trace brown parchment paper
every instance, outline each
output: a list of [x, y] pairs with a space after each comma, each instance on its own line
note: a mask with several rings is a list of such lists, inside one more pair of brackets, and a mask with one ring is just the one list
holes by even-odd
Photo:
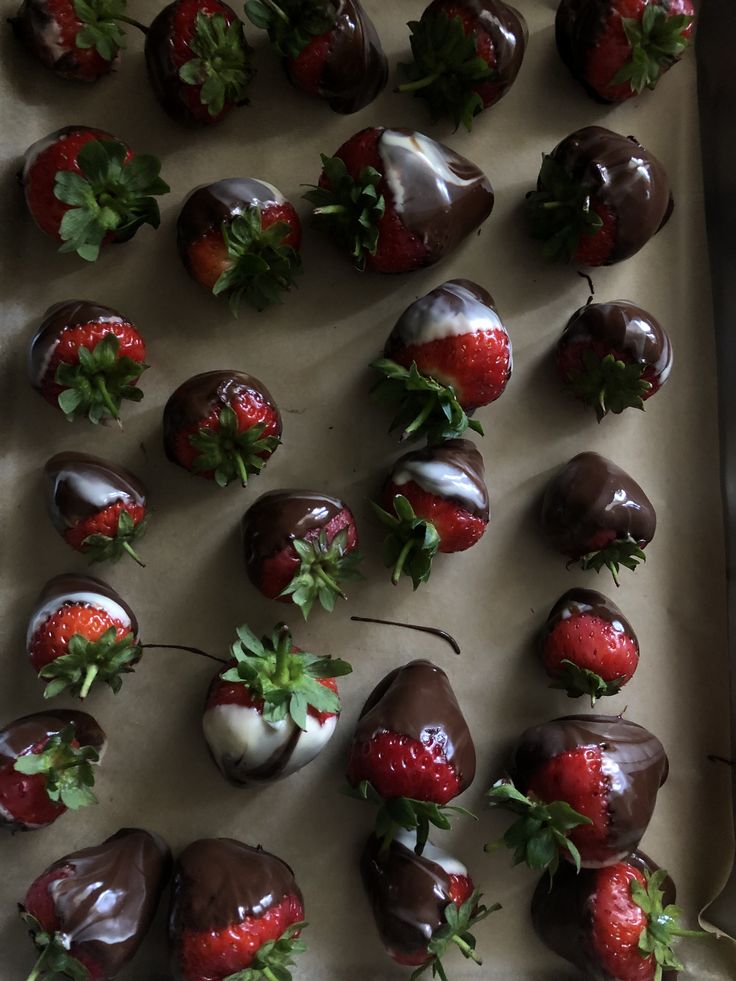
[[[144, 543], [145, 571], [126, 564], [96, 570], [122, 593], [139, 615], [144, 643], [185, 643], [223, 654], [241, 621], [262, 632], [284, 617], [303, 647], [347, 657], [356, 671], [341, 684], [345, 708], [336, 736], [318, 760], [283, 783], [240, 793], [226, 784], [210, 761], [200, 731], [200, 712], [211, 664], [173, 651], [149, 651], [118, 697], [95, 691], [87, 705], [109, 733], [109, 750], [98, 775], [99, 806], [63, 818], [47, 830], [0, 840], [0, 980], [25, 978], [34, 955], [14, 910], [30, 882], [53, 859], [133, 824], [160, 831], [177, 852], [194, 837], [224, 835], [262, 844], [293, 864], [306, 898], [309, 948], [294, 976], [309, 981], [400, 979], [408, 974], [383, 954], [355, 865], [373, 813], [339, 793], [346, 747], [363, 699], [383, 673], [414, 656], [429, 656], [447, 669], [475, 736], [479, 775], [461, 802], [481, 815], [478, 823], [459, 820], [442, 842], [466, 862], [489, 899], [505, 907], [478, 928], [482, 969], [454, 957], [447, 965], [453, 979], [569, 979], [574, 972], [536, 941], [527, 911], [535, 877], [501, 854], [483, 855], [482, 843], [501, 834], [506, 821], [486, 812], [483, 797], [513, 739], [528, 725], [583, 707], [548, 689], [534, 656], [534, 635], [560, 592], [577, 583], [613, 592], [639, 634], [643, 656], [634, 682], [603, 707], [645, 724], [663, 739], [672, 767], [643, 846], [671, 870], [691, 919], [718, 890], [730, 865], [729, 772], [705, 754], [729, 752], [724, 566], [718, 472], [714, 363], [703, 227], [693, 56], [668, 75], [656, 93], [611, 111], [595, 106], [569, 78], [553, 47], [554, 0], [519, 0], [532, 36], [520, 78], [502, 104], [479, 118], [471, 135], [428, 123], [422, 103], [386, 91], [369, 109], [346, 119], [291, 89], [257, 31], [249, 28], [259, 71], [251, 105], [209, 132], [185, 132], [163, 116], [146, 83], [141, 41], [132, 28], [118, 75], [90, 88], [62, 82], [26, 58], [3, 29], [1, 104], [4, 309], [2, 324], [2, 567], [0, 571], [0, 718], [4, 722], [42, 707], [40, 688], [23, 654], [27, 615], [48, 576], [87, 566], [54, 532], [44, 511], [40, 471], [48, 455], [72, 447], [115, 459], [139, 473], [149, 487], [155, 515]], [[497, 190], [496, 209], [481, 233], [441, 267], [396, 278], [357, 274], [319, 235], [306, 231], [302, 283], [282, 306], [260, 315], [244, 310], [239, 320], [186, 276], [175, 252], [174, 225], [180, 202], [193, 185], [246, 174], [271, 180], [293, 199], [319, 174], [319, 151], [330, 153], [354, 131], [373, 124], [414, 126], [455, 146], [483, 166]], [[380, 533], [366, 506], [398, 449], [385, 432], [388, 417], [368, 400], [368, 369], [398, 314], [410, 301], [451, 276], [474, 278], [492, 291], [513, 339], [516, 371], [502, 400], [478, 414], [488, 433], [482, 443], [492, 500], [492, 524], [481, 543], [466, 554], [438, 559], [429, 585], [413, 595], [408, 581], [393, 589], [380, 563]], [[519, 203], [535, 179], [542, 154], [573, 129], [595, 122], [636, 136], [663, 159], [678, 203], [668, 227], [633, 260], [593, 274], [597, 299], [628, 298], [651, 310], [672, 334], [676, 361], [671, 381], [642, 414], [632, 411], [601, 424], [558, 391], [549, 351], [568, 317], [589, 295], [575, 269], [546, 266], [524, 228]], [[131, 244], [107, 250], [95, 266], [63, 255], [31, 225], [13, 179], [19, 156], [30, 142], [70, 122], [100, 126], [161, 159], [172, 193], [163, 199], [161, 229], [141, 231]], [[290, 608], [265, 600], [250, 587], [241, 564], [238, 521], [247, 505], [268, 488], [317, 487], [344, 496], [356, 511], [364, 545], [366, 578], [332, 616], [315, 613], [307, 626]], [[141, 329], [150, 345], [143, 403], [125, 410], [125, 431], [68, 424], [29, 388], [23, 369], [28, 338], [49, 304], [77, 295], [122, 309]], [[655, 502], [660, 524], [645, 565], [616, 588], [596, 574], [570, 572], [542, 541], [535, 524], [539, 495], [553, 470], [582, 449], [598, 449], [629, 470]], [[221, 490], [170, 465], [161, 452], [162, 405], [176, 384], [197, 371], [220, 367], [244, 369], [265, 380], [284, 412], [284, 445], [250, 488]], [[408, 48], [405, 22], [421, 12], [422, 2], [366, 0], [394, 68]], [[689, 980], [736, 978], [736, 956], [724, 941], [682, 945]], [[160, 981], [168, 977], [163, 909], [138, 958], [123, 976], [130, 981]], [[350, 623], [351, 613], [442, 625], [459, 639], [461, 657], [437, 640], [399, 629]], [[133, 0], [130, 15], [150, 22], [157, 5]]]

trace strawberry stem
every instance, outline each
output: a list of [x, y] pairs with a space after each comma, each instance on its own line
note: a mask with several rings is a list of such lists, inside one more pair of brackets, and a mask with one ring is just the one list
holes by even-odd
[[37, 981], [45, 970], [45, 963], [48, 959], [50, 946], [46, 946], [41, 953], [26, 981]]
[[243, 487], [247, 487], [248, 477], [247, 470], [242, 455], [237, 449], [232, 449], [232, 456], [234, 461]]
[[123, 542], [122, 545], [123, 549], [130, 555], [137, 564], [143, 568], [145, 568], [145, 564], [140, 558], [129, 542]]
[[276, 649], [276, 663], [273, 678], [274, 683], [281, 686], [287, 686], [290, 680], [288, 666], [288, 662], [290, 654], [291, 640], [291, 635], [286, 625], [282, 625], [279, 631], [279, 638], [278, 645]]
[[98, 673], [98, 665], [92, 664], [86, 670], [84, 681], [80, 690], [80, 698], [83, 699], [87, 696], [92, 685]]
[[119, 416], [119, 412], [112, 399], [109, 392], [103, 375], [98, 374], [94, 376], [94, 383], [100, 394], [105, 405], [108, 409], [111, 415], [122, 429], [122, 425]]
[[272, 0], [263, 0], [264, 3], [281, 19], [287, 24], [289, 24], [289, 19], [285, 12]]
[[436, 72], [425, 77], [412, 82], [409, 82], [399, 86], [396, 91], [400, 93], [409, 93], [421, 90], [433, 84], [440, 77], [440, 73]]
[[414, 546], [414, 541], [411, 537], [404, 544], [399, 555], [394, 567], [392, 575], [392, 584], [397, 585], [401, 577], [406, 560]]
[[458, 935], [454, 935], [449, 939], [458, 946], [463, 953], [465, 957], [472, 959], [476, 964], [480, 965], [482, 964], [482, 960], [472, 947]]
[[[268, 966], [263, 966], [261, 969], [262, 975], [269, 981], [278, 981], [278, 979]], [[268, 0], [264, 1], [268, 3]]]
[[339, 585], [337, 581], [326, 573], [324, 569], [317, 564], [314, 568], [314, 574], [332, 590], [343, 599], [347, 599], [346, 595]]
[[326, 206], [314, 209], [313, 214], [317, 215], [340, 214], [346, 214], [349, 210], [345, 205], [337, 204]]

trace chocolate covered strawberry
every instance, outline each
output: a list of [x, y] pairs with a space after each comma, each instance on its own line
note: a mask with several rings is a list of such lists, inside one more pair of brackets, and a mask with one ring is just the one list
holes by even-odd
[[81, 981], [110, 981], [133, 959], [151, 925], [169, 874], [171, 859], [168, 847], [158, 836], [137, 828], [124, 828], [101, 843], [66, 855], [51, 864], [31, 885], [20, 908], [21, 916], [40, 954], [30, 978], [62, 977]]
[[123, 468], [91, 455], [78, 452], [66, 452], [57, 454], [48, 460], [44, 468], [47, 510], [55, 527], [71, 547], [89, 556], [92, 562], [117, 561], [126, 554], [133, 558], [139, 565], [143, 565], [133, 546], [144, 533], [148, 518], [146, 512], [146, 491], [138, 478]]
[[238, 639], [231, 647], [232, 659], [227, 670], [218, 672], [210, 686], [202, 722], [204, 734], [213, 759], [223, 774], [234, 784], [243, 784], [285, 777], [303, 767], [319, 754], [334, 734], [341, 708], [335, 679], [352, 671], [348, 662], [305, 652], [293, 645], [291, 634], [285, 624], [278, 624], [270, 637], [257, 638], [247, 626], [237, 628]]
[[491, 804], [518, 816], [499, 843], [514, 850], [514, 864], [525, 862], [530, 868], [547, 869], [554, 875], [561, 855], [583, 868], [607, 867], [621, 861], [637, 848], [651, 819], [659, 787], [667, 780], [668, 760], [660, 741], [643, 727], [618, 716], [572, 715], [527, 729], [515, 744], [508, 769], [509, 781], [498, 781], [489, 792]]
[[415, 589], [428, 580], [433, 559], [438, 551], [448, 553], [464, 551], [477, 543], [485, 531], [489, 520], [489, 499], [484, 477], [483, 459], [472, 443], [464, 439], [451, 439], [437, 446], [406, 454], [397, 460], [383, 488], [380, 507], [374, 504], [374, 512], [389, 531], [384, 543], [384, 562], [392, 571], [392, 581], [396, 585], [403, 573], [411, 578]]
[[245, 11], [252, 23], [267, 31], [273, 48], [282, 58], [287, 77], [298, 88], [312, 96], [323, 98], [336, 113], [349, 114], [362, 109], [375, 99], [386, 84], [388, 73], [387, 61], [375, 28], [359, 0], [246, 0]]
[[593, 590], [573, 588], [561, 596], [552, 608], [542, 632], [540, 645], [543, 665], [552, 682], [550, 687], [565, 690], [570, 697], [589, 696], [593, 706], [598, 698], [617, 694], [631, 679], [639, 662], [639, 645], [635, 632], [616, 604], [602, 594]]
[[527, 194], [527, 207], [532, 237], [543, 241], [544, 256], [593, 267], [616, 263], [635, 255], [667, 222], [674, 206], [668, 179], [662, 164], [633, 137], [621, 135], [599, 126], [588, 126], [569, 135], [549, 154], [544, 156], [536, 190]]
[[282, 294], [290, 289], [301, 270], [300, 248], [301, 224], [293, 205], [274, 186], [259, 180], [246, 178], [223, 180], [196, 188], [185, 201], [177, 221], [177, 237], [179, 254], [190, 276], [213, 293], [227, 297], [233, 314], [237, 315], [241, 301], [245, 299], [258, 310], [282, 301]]
[[216, 981], [228, 978], [259, 978], [292, 981], [293, 955], [303, 952], [307, 947], [298, 938], [304, 923], [304, 902], [292, 870], [283, 860], [259, 847], [251, 847], [233, 839], [218, 838], [196, 840], [181, 853], [175, 868], [169, 929], [174, 975], [177, 981]]
[[635, 852], [622, 861], [602, 869], [584, 869], [578, 873], [568, 865], [561, 867], [551, 884], [546, 877], [541, 880], [534, 894], [531, 907], [533, 925], [538, 936], [547, 947], [580, 969], [590, 981], [659, 981], [663, 978], [674, 979], [676, 971], [685, 970], [674, 949], [677, 938], [704, 936], [698, 931], [683, 930], [679, 924], [683, 911], [675, 905], [675, 886], [666, 871], [658, 868], [643, 852]]
[[400, 964], [419, 968], [411, 977], [415, 978], [431, 967], [432, 976], [447, 979], [442, 959], [455, 945], [468, 958], [480, 965], [482, 961], [476, 950], [471, 928], [501, 906], [497, 904], [490, 908], [481, 904], [481, 892], [475, 888], [466, 866], [428, 841], [421, 856], [415, 853], [415, 835], [400, 831], [387, 849], [375, 835], [368, 839], [361, 858], [361, 871], [364, 887], [370, 901], [380, 937], [389, 955]]
[[631, 302], [621, 300], [605, 303], [589, 303], [575, 312], [567, 323], [556, 349], [556, 364], [558, 373], [568, 391], [596, 411], [599, 421], [609, 412], [618, 414], [628, 407], [643, 409], [645, 401], [657, 392], [669, 377], [673, 361], [672, 346], [668, 335], [653, 316]]
[[402, 83], [398, 91], [409, 92], [426, 101], [433, 120], [449, 118], [458, 126], [462, 123], [470, 132], [473, 117], [495, 104], [504, 96], [515, 80], [521, 66], [528, 39], [528, 29], [523, 15], [512, 6], [500, 0], [434, 0], [423, 12], [419, 21], [409, 22], [413, 63], [399, 66]]
[[490, 182], [477, 166], [451, 149], [420, 133], [405, 129], [390, 129], [372, 127], [360, 131], [342, 145], [332, 157], [322, 156], [323, 171], [317, 188], [304, 195], [315, 207], [313, 213], [316, 225], [325, 229], [361, 270], [367, 267], [382, 273], [402, 273], [431, 265], [442, 259], [483, 223], [493, 209], [494, 197]]
[[450, 827], [447, 811], [464, 811], [460, 808], [446, 806], [472, 783], [475, 773], [475, 749], [469, 729], [445, 672], [428, 660], [415, 660], [390, 672], [377, 685], [363, 707], [351, 745], [346, 772], [347, 779], [357, 796], [380, 804], [375, 833], [387, 845], [400, 828], [417, 832], [416, 850], [420, 855], [427, 840], [430, 823], [441, 828]]
[[692, 0], [561, 0], [556, 17], [556, 41], [560, 56], [575, 78], [579, 80], [593, 97], [602, 102], [619, 103], [641, 94], [646, 88], [654, 89], [663, 74], [681, 59], [691, 40], [694, 27], [694, 6]]
[[164, 409], [163, 424], [164, 448], [168, 459], [190, 472], [206, 479], [214, 480], [221, 488], [238, 479], [245, 488], [251, 475], [260, 473], [279, 444], [282, 430], [280, 413], [270, 393], [258, 379], [239, 371], [219, 370], [196, 375], [181, 384], [169, 398]]
[[306, 620], [316, 600], [328, 612], [332, 612], [337, 597], [345, 598], [342, 582], [361, 578], [356, 568], [361, 558], [358, 552], [358, 533], [352, 512], [342, 500], [315, 492], [296, 490], [275, 490], [262, 495], [246, 512], [242, 520], [242, 534], [246, 570], [253, 585], [266, 597], [298, 605]]
[[570, 565], [578, 563], [584, 569], [609, 569], [617, 586], [621, 565], [633, 571], [645, 558], [644, 550], [654, 536], [656, 528], [656, 516], [653, 506], [639, 485], [623, 470], [611, 461], [594, 452], [585, 452], [577, 455], [547, 484], [542, 501], [541, 524], [543, 533], [551, 545], [568, 557]]
[[100, 580], [84, 575], [67, 574], [53, 577], [44, 586], [28, 624], [26, 646], [31, 663], [41, 679], [47, 681], [43, 697], [50, 698], [64, 691], [84, 699], [95, 681], [107, 683], [116, 694], [122, 686], [122, 675], [133, 670], [142, 653], [138, 638], [138, 625], [134, 613], [116, 591]]
[[371, 365], [384, 376], [374, 389], [376, 397], [394, 407], [396, 413], [390, 428], [402, 430], [402, 438], [426, 436], [431, 443], [462, 436], [467, 427], [483, 435], [481, 424], [469, 418], [478, 407], [487, 405], [499, 398], [510, 379], [513, 365], [511, 341], [490, 294], [481, 286], [468, 280], [459, 279], [446, 282], [411, 304], [400, 316], [384, 347], [384, 357]]
[[159, 12], [146, 33], [145, 54], [149, 78], [155, 95], [167, 113], [175, 120], [186, 124], [207, 125], [219, 122], [233, 108], [247, 103], [247, 93], [254, 74], [251, 64], [251, 50], [246, 40], [242, 23], [233, 9], [221, 0], [175, 0]]
[[155, 197], [171, 190], [159, 176], [160, 162], [153, 156], [135, 154], [125, 143], [101, 130], [83, 126], [67, 126], [32, 144], [25, 153], [21, 178], [28, 210], [39, 229], [48, 236], [61, 242], [60, 252], [74, 252], [87, 261], [97, 260], [102, 245], [125, 242], [132, 238], [144, 223], [157, 228], [160, 222], [159, 208]]
[[97, 802], [92, 789], [94, 782], [94, 767], [101, 759], [106, 747], [106, 736], [95, 720], [86, 713], [70, 710], [48, 710], [20, 718], [0, 729], [0, 826], [12, 830], [33, 830], [48, 826], [69, 809], [75, 810]]

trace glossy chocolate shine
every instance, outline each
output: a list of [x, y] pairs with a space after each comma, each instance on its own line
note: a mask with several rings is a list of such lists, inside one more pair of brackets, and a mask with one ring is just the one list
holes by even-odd
[[133, 474], [121, 467], [92, 455], [79, 452], [66, 452], [57, 454], [48, 460], [44, 468], [47, 507], [54, 525], [61, 533], [116, 502], [121, 501], [128, 505], [146, 506], [146, 492], [141, 482]]
[[480, 25], [490, 38], [495, 59], [493, 67], [494, 75], [490, 83], [499, 90], [493, 101], [493, 105], [506, 93], [516, 79], [523, 60], [528, 40], [528, 29], [525, 18], [516, 8], [499, 0], [463, 0], [461, 5], [479, 18]]
[[329, 47], [319, 86], [319, 93], [335, 112], [346, 114], [354, 113], [371, 103], [385, 86], [388, 76], [388, 64], [375, 27], [358, 0], [339, 0], [336, 22], [329, 35]]
[[130, 607], [125, 601], [113, 588], [103, 581], [94, 577], [82, 574], [68, 573], [56, 576], [47, 581], [40, 594], [35, 607], [35, 611], [57, 602], [61, 606], [69, 594], [78, 593], [90, 594], [92, 597], [96, 594], [107, 598], [122, 608], [130, 620], [130, 630], [136, 638], [139, 631], [137, 618]]
[[28, 359], [28, 372], [31, 383], [35, 388], [40, 389], [51, 356], [63, 332], [68, 329], [91, 323], [130, 323], [123, 316], [113, 309], [90, 301], [82, 300], [69, 300], [57, 304], [49, 308], [43, 321], [31, 341]]
[[573, 588], [564, 593], [553, 606], [549, 614], [543, 633], [544, 637], [552, 633], [559, 623], [571, 617], [586, 615], [597, 618], [613, 625], [615, 629], [625, 634], [632, 639], [638, 649], [638, 641], [632, 626], [615, 603], [603, 594], [597, 591], [583, 588]]
[[[452, 502], [485, 522], [489, 521], [489, 499], [484, 477], [485, 473], [483, 459], [480, 453], [470, 440], [458, 438], [446, 441], [439, 446], [431, 446], [405, 454], [397, 460], [393, 467], [389, 482], [408, 477], [419, 485], [422, 489]], [[397, 483], [400, 492], [402, 484]]]
[[553, 546], [575, 560], [591, 550], [591, 543], [602, 531], [615, 533], [615, 539], [622, 540], [629, 536], [643, 548], [653, 539], [656, 528], [656, 516], [653, 506], [639, 485], [622, 469], [597, 453], [585, 452], [573, 458], [548, 484], [543, 497], [541, 520], [543, 532]]
[[185, 200], [177, 221], [177, 242], [180, 256], [189, 269], [189, 247], [204, 235], [243, 214], [252, 206], [265, 206], [270, 203], [283, 204], [285, 200], [282, 194], [270, 184], [253, 178], [229, 178], [195, 188]]

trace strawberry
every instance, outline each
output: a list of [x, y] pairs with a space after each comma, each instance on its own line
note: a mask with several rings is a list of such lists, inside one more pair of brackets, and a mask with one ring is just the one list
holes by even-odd
[[544, 256], [589, 266], [611, 265], [633, 256], [665, 225], [672, 211], [673, 202], [666, 173], [660, 162], [633, 137], [625, 137], [599, 126], [588, 126], [566, 137], [549, 155], [544, 155], [536, 191], [526, 194], [531, 236], [544, 242]]
[[631, 302], [622, 300], [605, 303], [589, 303], [575, 312], [569, 320], [557, 345], [556, 354], [557, 371], [565, 386], [574, 396], [595, 409], [599, 422], [609, 411], [618, 414], [628, 407], [643, 409], [645, 401], [657, 392], [670, 376], [673, 358], [671, 342], [668, 335], [653, 316]]
[[254, 25], [267, 31], [273, 48], [282, 58], [287, 76], [294, 86], [310, 95], [323, 98], [335, 112], [346, 114], [354, 113], [371, 103], [385, 86], [388, 75], [387, 61], [374, 25], [358, 0], [246, 0], [245, 13]]
[[160, 163], [154, 156], [137, 156], [122, 141], [100, 130], [82, 126], [69, 126], [54, 132], [30, 146], [26, 152], [20, 178], [29, 212], [40, 230], [61, 243], [60, 252], [75, 252], [86, 261], [96, 261], [102, 245], [129, 241], [144, 223], [157, 228], [160, 222], [159, 208], [154, 196], [167, 193], [171, 188], [159, 177]]
[[211, 683], [203, 718], [203, 731], [213, 759], [224, 775], [233, 783], [242, 784], [287, 776], [304, 766], [318, 755], [333, 735], [341, 710], [335, 678], [352, 672], [351, 666], [345, 661], [307, 653], [293, 645], [291, 634], [285, 624], [278, 624], [270, 637], [257, 638], [247, 626], [237, 628], [238, 639], [231, 647], [232, 658], [226, 670], [217, 674]]
[[526, 730], [516, 743], [509, 766], [509, 780], [499, 780], [489, 792], [491, 805], [519, 816], [499, 842], [485, 847], [490, 849], [503, 845], [514, 850], [514, 864], [524, 862], [531, 868], [547, 869], [552, 877], [557, 870], [561, 853], [579, 868], [609, 867], [627, 857], [638, 845], [650, 821], [659, 787], [667, 780], [668, 761], [660, 741], [646, 729], [619, 716], [571, 715]]
[[248, 104], [247, 92], [255, 73], [251, 66], [251, 51], [244, 34], [243, 25], [233, 9], [221, 0], [175, 0], [159, 12], [146, 34], [145, 55], [150, 82], [157, 98], [167, 113], [175, 120], [185, 124], [208, 125], [220, 122], [234, 107]]
[[570, 559], [569, 565], [579, 563], [582, 568], [599, 572], [605, 567], [610, 571], [617, 586], [621, 565], [633, 571], [645, 560], [644, 550], [654, 536], [656, 528], [656, 516], [653, 506], [640, 486], [620, 467], [596, 453], [587, 452], [579, 454], [551, 479], [545, 490], [542, 502], [541, 523], [543, 533], [551, 545]]
[[101, 759], [106, 747], [106, 736], [95, 720], [86, 713], [70, 710], [49, 710], [17, 719], [0, 730], [0, 826], [16, 830], [32, 830], [48, 826], [69, 809], [75, 810], [97, 802], [92, 789], [94, 782], [94, 767]]
[[281, 981], [292, 981], [292, 956], [307, 949], [298, 938], [305, 925], [303, 898], [290, 867], [279, 858], [259, 847], [255, 848], [232, 839], [199, 839], [189, 845], [180, 856], [175, 869], [169, 930], [174, 973], [178, 981], [213, 981], [230, 977], [277, 978]]
[[426, 842], [430, 823], [441, 828], [449, 828], [448, 810], [468, 813], [461, 808], [445, 806], [472, 783], [475, 773], [475, 749], [468, 727], [445, 672], [427, 660], [416, 660], [391, 672], [376, 686], [363, 707], [351, 745], [346, 772], [347, 779], [356, 796], [380, 805], [375, 832], [387, 846], [400, 827], [417, 833], [417, 854], [421, 853]]
[[69, 421], [85, 416], [94, 424], [111, 417], [118, 422], [122, 400], [141, 401], [143, 394], [136, 384], [140, 375], [148, 367], [145, 363], [146, 347], [143, 338], [130, 321], [113, 309], [89, 302], [72, 300], [51, 307], [31, 341], [28, 359], [29, 376], [31, 383], [49, 403], [60, 408]]
[[190, 276], [214, 294], [227, 296], [233, 314], [237, 316], [241, 300], [245, 299], [259, 311], [271, 304], [281, 302], [282, 293], [290, 289], [301, 272], [300, 246], [301, 240], [301, 224], [295, 209], [274, 186], [258, 180], [248, 178], [223, 180], [196, 188], [185, 201], [177, 221], [177, 233], [179, 254]]
[[134, 957], [152, 923], [160, 897], [168, 877], [171, 860], [169, 849], [159, 837], [143, 830], [124, 828], [101, 843], [64, 856], [48, 867], [31, 885], [20, 908], [21, 916], [40, 954], [29, 980], [50, 976], [91, 981], [106, 981], [116, 976]]
[[342, 581], [361, 578], [356, 568], [362, 557], [358, 552], [358, 533], [352, 512], [341, 500], [314, 492], [277, 490], [262, 495], [246, 512], [242, 520], [243, 547], [247, 573], [254, 586], [267, 598], [297, 605], [307, 620], [316, 599], [327, 612], [333, 611], [336, 597], [346, 598], [342, 585]]
[[85, 453], [66, 452], [57, 454], [48, 460], [44, 468], [47, 507], [53, 524], [71, 547], [89, 556], [92, 562], [117, 561], [125, 554], [130, 555], [139, 565], [143, 565], [132, 544], [143, 535], [148, 519], [146, 512], [146, 491], [136, 476], [121, 467]]
[[666, 871], [658, 868], [643, 852], [635, 853], [614, 865], [598, 869], [584, 869], [578, 875], [570, 865], [562, 867], [551, 884], [545, 877], [538, 885], [532, 901], [532, 920], [538, 936], [550, 949], [579, 968], [590, 981], [657, 981], [663, 977], [675, 978], [674, 972], [684, 970], [673, 947], [676, 938], [705, 936], [699, 931], [684, 930], [678, 925], [683, 912], [675, 905], [675, 886]]
[[541, 656], [545, 670], [553, 682], [550, 687], [565, 690], [570, 697], [589, 696], [592, 707], [598, 698], [617, 694], [631, 679], [639, 662], [639, 644], [633, 629], [618, 607], [607, 597], [593, 590], [574, 588], [562, 595], [551, 609], [541, 637]]
[[645, 88], [654, 89], [663, 74], [679, 61], [690, 44], [694, 28], [694, 5], [692, 0], [561, 0], [556, 17], [556, 41], [561, 58], [573, 75], [596, 100], [611, 103], [623, 102], [642, 93]]
[[280, 413], [270, 393], [259, 380], [242, 372], [223, 370], [207, 372], [193, 376], [181, 384], [166, 402], [163, 419], [164, 447], [168, 459], [191, 473], [215, 482], [222, 488], [238, 478], [245, 488], [250, 474], [259, 474], [279, 444], [282, 430]]
[[473, 546], [482, 537], [489, 520], [489, 500], [484, 478], [484, 464], [480, 454], [469, 440], [453, 438], [438, 446], [408, 453], [397, 460], [384, 486], [381, 499], [383, 507], [373, 504], [378, 519], [390, 530], [384, 544], [385, 564], [392, 569], [392, 582], [397, 585], [402, 573], [411, 577], [415, 590], [430, 577], [432, 560], [437, 551], [449, 553], [463, 551]]
[[416, 836], [401, 831], [386, 849], [375, 835], [368, 839], [361, 858], [361, 874], [381, 939], [389, 955], [398, 963], [419, 968], [411, 977], [417, 977], [431, 966], [433, 977], [447, 978], [441, 960], [454, 944], [465, 956], [479, 965], [483, 962], [475, 949], [475, 939], [470, 931], [474, 925], [501, 907], [497, 904], [490, 908], [481, 904], [481, 893], [474, 886], [467, 869], [459, 861], [428, 842], [420, 856], [414, 851]]
[[95, 681], [104, 681], [117, 694], [122, 684], [122, 675], [132, 671], [142, 652], [138, 639], [138, 625], [134, 614], [121, 597], [105, 583], [92, 577], [69, 574], [54, 577], [46, 583], [29, 621], [26, 643], [28, 657], [40, 678], [49, 682], [44, 691], [44, 698], [50, 698], [64, 691], [84, 699]]
[[492, 297], [484, 288], [468, 280], [457, 279], [446, 282], [411, 304], [400, 316], [385, 345], [383, 358], [370, 365], [383, 376], [374, 389], [377, 398], [398, 409], [390, 429], [402, 429], [402, 438], [426, 435], [431, 443], [462, 436], [467, 427], [483, 435], [481, 424], [469, 418], [476, 408], [490, 404], [502, 395], [512, 374], [512, 348], [508, 333], [499, 316]]
[[501, 0], [433, 0], [423, 12], [419, 21], [409, 22], [413, 63], [398, 65], [403, 82], [399, 87], [399, 92], [409, 92], [427, 102], [433, 121], [449, 117], [457, 128], [461, 123], [470, 131], [474, 117], [499, 101], [513, 84], [521, 66], [528, 39], [528, 29], [523, 14]]
[[407, 272], [433, 264], [443, 258], [481, 225], [491, 212], [494, 198], [490, 182], [477, 166], [447, 147], [420, 133], [402, 129], [374, 128], [361, 130], [342, 145], [333, 157], [322, 156], [323, 169], [318, 187], [304, 195], [315, 207], [313, 213], [316, 224], [325, 228], [361, 270], [367, 267], [385, 273]]

